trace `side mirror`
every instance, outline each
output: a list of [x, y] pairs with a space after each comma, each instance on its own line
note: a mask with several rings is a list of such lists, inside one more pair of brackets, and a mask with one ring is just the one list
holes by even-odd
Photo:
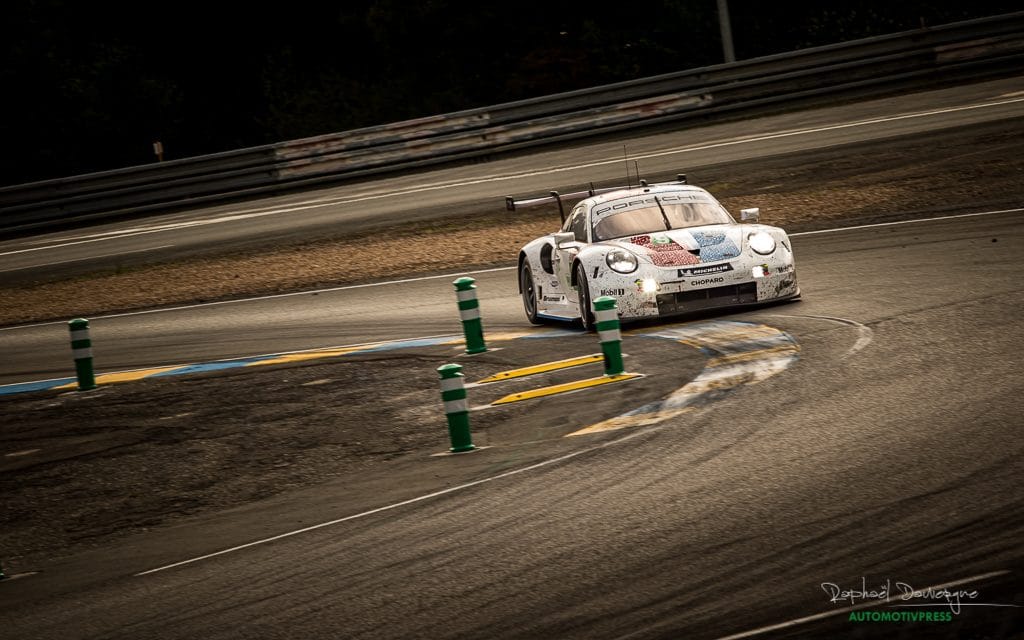
[[563, 232], [555, 233], [553, 237], [556, 249], [563, 249], [567, 248], [567, 245], [576, 243], [575, 233], [571, 232]]
[[751, 221], [755, 223], [759, 222], [760, 208], [749, 208], [747, 209], [743, 209], [740, 211], [741, 217], [741, 222], [746, 222]]

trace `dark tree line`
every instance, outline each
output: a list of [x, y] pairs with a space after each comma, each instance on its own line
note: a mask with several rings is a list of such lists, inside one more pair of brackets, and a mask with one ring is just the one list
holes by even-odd
[[[299, 0], [271, 4], [226, 2], [77, 2], [73, 0], [11, 0], [0, 9], [0, 85], [4, 94], [0, 133], [4, 144], [2, 185], [155, 161], [151, 143], [161, 139], [168, 159], [210, 153], [486, 105], [722, 62], [715, 0], [660, 0], [596, 5], [592, 2], [523, 0], [513, 3], [470, 2], [465, 0], [353, 0], [346, 2]], [[1013, 0], [937, 0], [808, 2], [804, 0], [730, 0], [736, 54], [740, 59], [908, 29], [1017, 10]]]

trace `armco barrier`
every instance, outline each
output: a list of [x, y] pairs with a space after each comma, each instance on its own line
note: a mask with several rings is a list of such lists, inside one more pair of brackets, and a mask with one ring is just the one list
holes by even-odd
[[232, 197], [248, 196], [466, 159], [498, 152], [697, 117], [710, 118], [746, 113], [854, 93], [859, 95], [1018, 70], [1024, 61], [1024, 12], [1014, 13], [713, 66], [515, 102], [212, 155], [0, 188], [0, 231], [10, 232], [161, 210], [184, 204], [197, 205]]
[[240, 151], [91, 174], [0, 189], [0, 228], [35, 227], [76, 219], [87, 219], [93, 216], [102, 217], [120, 211], [139, 209], [148, 205], [168, 205], [199, 195], [236, 191], [273, 182], [276, 178], [273, 169], [275, 157], [271, 148]]

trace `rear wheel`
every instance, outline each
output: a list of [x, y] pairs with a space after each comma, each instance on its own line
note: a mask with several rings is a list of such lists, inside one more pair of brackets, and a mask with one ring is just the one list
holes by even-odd
[[584, 330], [591, 331], [595, 331], [595, 321], [591, 307], [591, 298], [589, 290], [589, 286], [585, 270], [582, 264], [578, 263], [575, 268], [577, 285], [578, 301], [580, 309], [581, 323]]
[[538, 317], [538, 309], [536, 291], [531, 270], [528, 264], [524, 262], [521, 267], [519, 273], [519, 281], [523, 305], [526, 316], [529, 322], [533, 324], [540, 324]]

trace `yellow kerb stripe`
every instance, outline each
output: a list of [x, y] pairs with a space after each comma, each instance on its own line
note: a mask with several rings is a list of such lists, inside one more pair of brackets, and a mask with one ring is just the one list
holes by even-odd
[[643, 377], [642, 374], [625, 373], [616, 375], [582, 380], [509, 395], [492, 402], [491, 406], [517, 402], [539, 398], [562, 393]]
[[[95, 381], [97, 385], [126, 382], [137, 380], [164, 372], [182, 368], [183, 364], [174, 366], [145, 369], [134, 371], [122, 372], [103, 374], [96, 376]], [[54, 389], [68, 389], [77, 388], [77, 381], [56, 387]]]
[[338, 356], [357, 351], [372, 348], [377, 345], [362, 345], [364, 346], [319, 351], [288, 354], [273, 359], [261, 360], [252, 362], [245, 365], [247, 367], [289, 363]]
[[[493, 332], [489, 332], [484, 336], [488, 342], [493, 342], [514, 340], [535, 334], [537, 332], [517, 331], [499, 332], [495, 331]], [[461, 339], [457, 342], [463, 342], [465, 339]]]
[[500, 381], [528, 376], [551, 371], [600, 362], [604, 359], [601, 354], [595, 354], [580, 357], [551, 362], [517, 369], [500, 372], [487, 377], [478, 381], [477, 384], [481, 384]]

